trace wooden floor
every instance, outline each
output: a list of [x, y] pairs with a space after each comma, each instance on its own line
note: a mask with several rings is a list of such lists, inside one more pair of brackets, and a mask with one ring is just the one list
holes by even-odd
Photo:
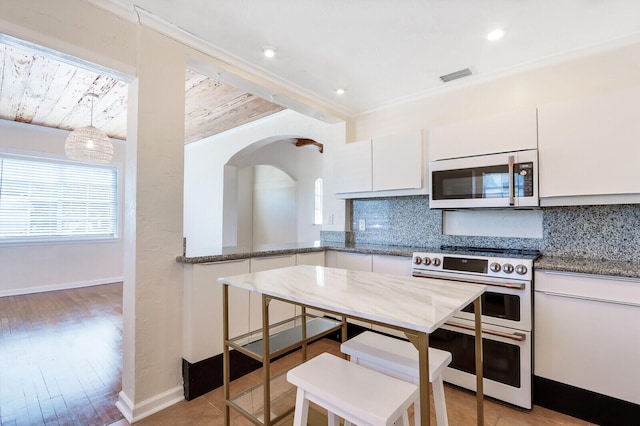
[[[0, 422], [1, 426], [64, 425], [106, 425], [129, 426], [114, 405], [121, 387], [122, 309], [122, 284], [113, 284], [72, 290], [0, 298]], [[219, 388], [189, 402], [183, 401], [138, 422], [135, 426], [223, 425], [223, 391]], [[506, 426], [539, 425], [590, 425], [585, 422], [539, 407], [529, 411], [515, 408], [487, 399], [485, 403], [485, 425]], [[475, 396], [469, 392], [445, 385], [447, 408], [450, 425], [476, 425]], [[262, 376], [260, 369], [232, 382], [232, 394], [262, 381]], [[325, 352], [339, 354], [339, 345], [334, 341], [323, 339], [309, 346], [309, 357]], [[276, 374], [302, 361], [301, 353], [297, 352], [273, 363], [272, 372]], [[310, 425], [316, 426], [328, 424], [320, 408], [310, 414]], [[234, 412], [231, 423], [235, 426], [248, 426], [253, 424]], [[436, 424], [434, 415], [430, 424]]]
[[103, 425], [110, 424], [123, 418], [115, 404], [121, 387], [122, 343], [122, 283], [18, 296], [0, 297], [0, 422], [1, 426], [74, 425]]
[[[223, 392], [220, 388], [188, 402], [183, 401], [136, 423], [135, 426], [158, 426], [203, 425], [218, 426], [223, 424]], [[486, 399], [484, 403], [485, 415], [485, 425], [504, 426], [547, 425], [576, 425], [585, 426], [591, 423], [576, 419], [539, 407], [529, 410], [518, 409]], [[475, 394], [452, 387], [445, 384], [446, 403], [450, 426], [476, 425], [476, 415]], [[261, 382], [262, 374], [260, 369], [233, 382], [231, 390], [232, 395]], [[326, 338], [309, 346], [309, 358], [323, 352], [328, 352], [339, 355], [339, 344]], [[277, 374], [302, 361], [302, 353], [298, 352], [276, 361], [272, 365], [272, 373]], [[316, 407], [316, 411], [310, 414], [310, 426], [322, 426], [327, 424], [326, 416]], [[253, 424], [234, 411], [231, 424], [235, 426], [248, 426]], [[432, 425], [436, 425], [432, 399]], [[413, 413], [411, 412], [410, 420], [413, 425]], [[284, 425], [292, 425], [291, 420]]]

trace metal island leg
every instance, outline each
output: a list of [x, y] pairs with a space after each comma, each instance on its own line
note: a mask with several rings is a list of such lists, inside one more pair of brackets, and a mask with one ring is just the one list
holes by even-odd
[[475, 346], [476, 368], [476, 376], [477, 420], [477, 425], [484, 425], [483, 392], [483, 362], [482, 339], [481, 316], [481, 298], [479, 297], [474, 300], [475, 326]]
[[420, 333], [418, 336], [417, 346], [419, 354], [419, 389], [421, 426], [428, 426], [430, 423], [430, 400], [429, 361], [428, 340], [429, 342], [428, 334], [424, 333]]
[[230, 355], [227, 343], [229, 339], [229, 302], [228, 298], [229, 292], [229, 286], [225, 284], [222, 285], [223, 293], [223, 369], [223, 375], [224, 397], [225, 402], [224, 407], [224, 422], [225, 426], [230, 426], [230, 408], [228, 404], [230, 393]]

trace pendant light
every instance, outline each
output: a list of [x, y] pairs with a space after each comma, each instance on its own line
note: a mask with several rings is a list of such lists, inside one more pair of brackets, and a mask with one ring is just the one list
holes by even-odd
[[90, 126], [80, 128], [75, 130], [68, 135], [65, 144], [65, 151], [68, 158], [74, 160], [86, 162], [105, 163], [110, 162], [113, 156], [113, 146], [110, 139], [105, 133], [93, 126], [93, 114], [94, 100], [99, 97], [95, 94], [87, 94], [91, 99], [91, 121]]

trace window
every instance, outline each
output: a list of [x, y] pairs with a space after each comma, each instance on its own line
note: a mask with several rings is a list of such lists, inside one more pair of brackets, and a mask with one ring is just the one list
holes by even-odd
[[322, 225], [322, 211], [323, 191], [322, 178], [318, 178], [315, 180], [314, 213], [314, 225]]
[[100, 166], [77, 165], [68, 163], [0, 156], [0, 243], [113, 238], [117, 237], [118, 210], [117, 205], [117, 169]]

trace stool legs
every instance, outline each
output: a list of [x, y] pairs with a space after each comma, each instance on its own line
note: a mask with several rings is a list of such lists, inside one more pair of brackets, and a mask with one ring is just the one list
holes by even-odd
[[294, 417], [293, 426], [306, 426], [308, 422], [308, 418], [309, 402], [305, 395], [305, 391], [299, 388], [297, 390]]
[[[439, 426], [448, 426], [448, 419], [446, 407], [444, 388], [442, 376], [438, 376], [433, 380], [432, 385], [437, 424]], [[416, 425], [418, 424], [416, 419]]]

